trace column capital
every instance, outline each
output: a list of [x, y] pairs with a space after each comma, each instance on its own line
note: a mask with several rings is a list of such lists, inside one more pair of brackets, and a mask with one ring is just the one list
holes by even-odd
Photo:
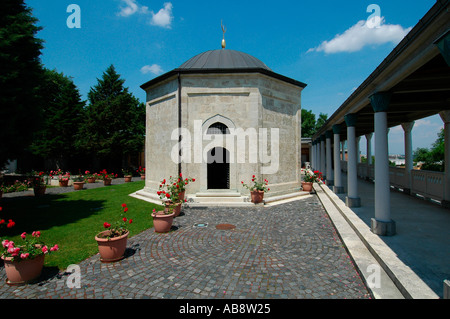
[[450, 110], [447, 110], [439, 112], [439, 114], [441, 118], [444, 123], [445, 124], [450, 123]]
[[437, 46], [440, 52], [449, 66], [450, 66], [450, 49], [449, 51], [450, 43], [450, 32], [448, 29], [447, 32], [442, 35], [438, 40], [436, 40], [434, 44]]
[[389, 92], [377, 92], [369, 97], [374, 112], [387, 112], [390, 102], [392, 94]]
[[333, 131], [331, 130], [329, 130], [325, 132], [326, 139], [331, 139], [333, 136]]
[[341, 129], [341, 125], [340, 124], [336, 124], [332, 126], [333, 133], [336, 134], [340, 134]]
[[402, 123], [401, 125], [402, 127], [406, 134], [407, 133], [411, 132], [411, 131], [415, 123], [415, 121], [411, 121], [413, 122]]
[[373, 133], [367, 133], [369, 134], [365, 134], [366, 139], [369, 140], [373, 137]]
[[320, 141], [323, 142], [327, 139], [326, 138], [325, 134], [322, 134], [320, 137]]
[[357, 114], [348, 114], [344, 116], [345, 121], [347, 126], [349, 127], [356, 126], [357, 120]]

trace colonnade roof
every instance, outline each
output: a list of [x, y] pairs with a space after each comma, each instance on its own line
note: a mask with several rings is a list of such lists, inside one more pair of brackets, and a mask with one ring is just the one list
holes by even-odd
[[[369, 99], [373, 94], [381, 92], [389, 92], [391, 97], [387, 115], [388, 127], [392, 127], [433, 115], [445, 110], [450, 110], [450, 68], [449, 64], [450, 38], [450, 0], [438, 0], [434, 5], [409, 33], [371, 74], [330, 117], [326, 123], [321, 127], [313, 137], [314, 141], [337, 124], [341, 124], [340, 136], [342, 141], [347, 138], [345, 115], [350, 114], [357, 114], [357, 119], [355, 129], [357, 137], [374, 132], [374, 111]], [[438, 48], [438, 44], [443, 44], [444, 51]]]

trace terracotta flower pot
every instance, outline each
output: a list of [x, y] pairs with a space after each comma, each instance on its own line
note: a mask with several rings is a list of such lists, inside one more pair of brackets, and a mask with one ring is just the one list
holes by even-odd
[[145, 174], [141, 174], [141, 180], [145, 180]]
[[34, 190], [34, 195], [37, 196], [42, 196], [44, 195], [46, 190], [46, 186], [37, 186], [33, 188]]
[[303, 191], [310, 192], [312, 191], [312, 182], [302, 182], [302, 187]]
[[112, 182], [112, 179], [108, 178], [106, 178], [103, 180], [104, 186], [111, 186]]
[[6, 283], [9, 285], [22, 285], [31, 282], [39, 277], [42, 271], [44, 263], [45, 255], [40, 255], [33, 259], [18, 260], [17, 261], [18, 257], [14, 258], [17, 260], [12, 261], [12, 257], [0, 257], [4, 262], [4, 266], [7, 278]]
[[130, 175], [126, 175], [128, 176], [124, 176], [125, 182], [131, 182], [132, 176]]
[[185, 196], [185, 190], [184, 190], [180, 192], [179, 195], [179, 199], [183, 202], [184, 202]]
[[173, 223], [173, 219], [175, 215], [175, 213], [174, 213], [167, 215], [164, 212], [160, 211], [161, 212], [152, 213], [154, 229], [155, 232], [160, 233], [165, 233], [169, 232], [171, 228]]
[[89, 177], [87, 180], [88, 183], [95, 183], [96, 179], [95, 177]]
[[68, 185], [68, 180], [60, 180], [59, 182], [59, 186], [62, 187], [67, 187]]
[[121, 236], [108, 239], [109, 238], [101, 238], [106, 235], [110, 232], [108, 230], [99, 233], [95, 238], [97, 242], [100, 255], [100, 260], [105, 263], [118, 261], [124, 258], [124, 255], [126, 248], [129, 232], [128, 232]]
[[[181, 201], [177, 203], [173, 209], [173, 213], [176, 215], [173, 217], [176, 217], [180, 215], [182, 206], [182, 202]], [[172, 202], [173, 201], [167, 201], [166, 204], [165, 209], [166, 213], [169, 209], [169, 205], [173, 205]]]
[[84, 185], [84, 182], [73, 182], [74, 190], [79, 190], [83, 189]]
[[251, 191], [251, 201], [256, 204], [261, 203], [263, 201], [264, 195], [264, 191]]

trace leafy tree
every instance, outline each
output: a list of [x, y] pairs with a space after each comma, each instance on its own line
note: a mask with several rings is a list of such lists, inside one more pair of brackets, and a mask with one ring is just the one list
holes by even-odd
[[303, 109], [301, 110], [302, 124], [302, 137], [312, 137], [321, 126], [326, 122], [328, 117], [326, 114], [320, 113], [318, 118], [316, 122], [316, 117], [314, 113], [310, 110]]
[[44, 79], [41, 90], [43, 94], [43, 123], [42, 127], [35, 136], [34, 140], [31, 146], [33, 153], [51, 161], [51, 167], [67, 169], [68, 160], [78, 153], [74, 146], [80, 123], [84, 120], [84, 107], [85, 103], [81, 100], [81, 96], [72, 79], [54, 70], [45, 69], [45, 79]]
[[316, 130], [320, 129], [326, 122], [328, 119], [328, 115], [323, 113], [320, 113], [317, 120], [316, 125]]
[[36, 38], [36, 34], [42, 28], [35, 26], [37, 19], [32, 16], [31, 10], [25, 5], [23, 0], [6, 0], [1, 2], [0, 19], [0, 138], [0, 167], [4, 166], [7, 161], [19, 157], [32, 140], [33, 133], [39, 128], [40, 120], [40, 99], [39, 88], [43, 75], [43, 70], [40, 60], [41, 51], [43, 47], [42, 40]]
[[104, 168], [112, 169], [116, 171], [120, 168], [125, 166], [124, 163], [127, 156], [136, 154], [142, 150], [144, 144], [145, 124], [145, 105], [132, 95], [124, 85], [125, 80], [122, 80], [112, 64], [103, 74], [101, 79], [98, 79], [98, 84], [92, 87], [88, 95], [89, 104], [86, 109], [86, 118], [81, 129], [79, 137], [78, 145], [95, 156], [99, 162], [100, 167], [95, 169]]
[[302, 109], [301, 112], [301, 118], [302, 122], [301, 126], [302, 130], [302, 137], [312, 137], [314, 134], [316, 130], [316, 123], [315, 114], [310, 110]]
[[442, 128], [438, 134], [438, 138], [432, 145], [431, 149], [425, 148], [417, 148], [414, 152], [413, 157], [415, 162], [423, 162], [422, 169], [437, 171], [444, 171], [445, 148], [444, 131]]

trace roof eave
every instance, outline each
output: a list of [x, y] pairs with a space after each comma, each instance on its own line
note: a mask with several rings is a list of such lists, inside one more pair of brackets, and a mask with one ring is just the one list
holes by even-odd
[[282, 75], [266, 69], [262, 68], [253, 68], [231, 69], [222, 68], [200, 69], [179, 69], [179, 68], [168, 72], [149, 81], [140, 86], [145, 91], [150, 87], [171, 77], [178, 74], [211, 74], [240, 73], [260, 73], [280, 80], [302, 88], [306, 88], [307, 84]]

